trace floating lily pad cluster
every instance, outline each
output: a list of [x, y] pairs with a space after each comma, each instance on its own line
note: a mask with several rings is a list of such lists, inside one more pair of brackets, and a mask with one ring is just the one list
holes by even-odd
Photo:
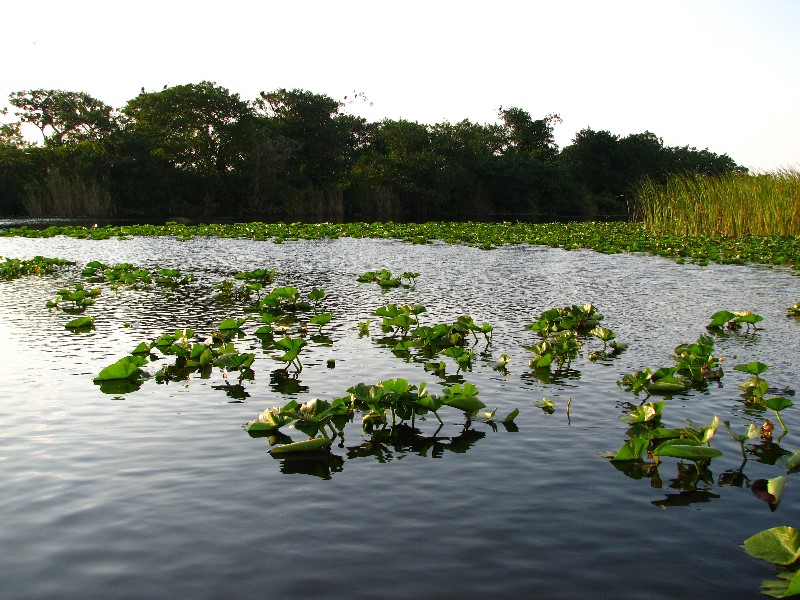
[[93, 305], [101, 292], [101, 288], [87, 288], [80, 283], [75, 285], [74, 289], [63, 288], [57, 291], [55, 299], [46, 302], [46, 308], [56, 308], [68, 313], [79, 313], [84, 311], [89, 306]]
[[647, 368], [637, 372], [625, 375], [618, 381], [618, 385], [627, 391], [636, 394], [643, 392], [648, 396], [652, 394], [670, 394], [687, 392], [690, 388], [702, 388], [708, 381], [721, 379], [724, 374], [721, 366], [723, 359], [714, 355], [714, 338], [708, 335], [702, 334], [694, 343], [678, 345], [674, 351], [675, 366], [659, 368], [655, 370]]
[[793, 317], [796, 319], [800, 320], [800, 300], [788, 308], [787, 309], [787, 316]]
[[800, 270], [800, 236], [745, 236], [717, 237], [654, 232], [641, 223], [629, 222], [600, 223], [596, 222], [545, 223], [497, 222], [492, 223], [462, 222], [397, 223], [391, 222], [356, 223], [240, 223], [191, 225], [169, 222], [164, 225], [131, 225], [96, 227], [54, 226], [39, 230], [25, 226], [9, 228], [0, 232], [3, 236], [50, 237], [58, 235], [91, 239], [126, 238], [130, 236], [172, 236], [180, 240], [209, 236], [242, 238], [256, 240], [271, 240], [277, 243], [289, 240], [349, 237], [360, 238], [394, 238], [413, 243], [424, 243], [434, 240], [489, 249], [509, 244], [542, 245], [567, 249], [590, 248], [601, 253], [643, 252], [704, 265], [711, 261], [735, 264], [757, 263], [789, 266]]
[[[262, 269], [238, 272], [233, 275], [234, 281], [226, 280], [214, 285], [215, 290], [218, 290], [214, 300], [221, 301], [243, 301], [250, 302], [255, 295], [256, 303], [261, 301], [260, 295], [265, 286], [273, 282], [277, 272], [273, 269]], [[236, 282], [240, 282], [239, 286]]]
[[[72, 289], [65, 288], [58, 291], [55, 299], [46, 302], [46, 307], [60, 310], [66, 313], [78, 314], [84, 312], [87, 308], [95, 303], [96, 299], [101, 293], [101, 288], [95, 288], [87, 289], [84, 285], [79, 283]], [[92, 330], [94, 327], [95, 318], [91, 316], [82, 316], [74, 319], [65, 324], [65, 328], [77, 333], [84, 333]]]
[[29, 275], [47, 275], [51, 274], [65, 266], [73, 265], [74, 263], [65, 259], [37, 256], [32, 259], [20, 259], [1, 257], [0, 268], [0, 280], [10, 280]]
[[[476, 387], [468, 383], [446, 387], [441, 396], [429, 394], [425, 382], [415, 385], [402, 378], [384, 380], [374, 385], [359, 384], [347, 389], [348, 395], [329, 401], [316, 399], [300, 404], [293, 400], [281, 407], [272, 407], [260, 413], [256, 419], [246, 424], [248, 432], [267, 432], [274, 433], [284, 426], [290, 425], [311, 437], [307, 440], [293, 441], [287, 435], [280, 438], [281, 443], [270, 450], [273, 455], [327, 449], [337, 435], [344, 439], [344, 426], [353, 419], [356, 412], [362, 413], [362, 427], [365, 432], [372, 432], [375, 427], [385, 428], [390, 422], [393, 428], [398, 422], [411, 421], [413, 429], [414, 419], [430, 412], [443, 424], [438, 412], [445, 405], [462, 411], [468, 420], [475, 418], [491, 423], [495, 423], [494, 410], [479, 416], [479, 410], [486, 407], [478, 397], [478, 391]], [[510, 426], [519, 411], [514, 410], [499, 422]]]
[[147, 269], [137, 267], [129, 263], [121, 263], [116, 265], [110, 266], [98, 261], [91, 261], [85, 265], [81, 275], [87, 278], [89, 282], [96, 283], [107, 282], [114, 287], [122, 285], [133, 287], [140, 287], [149, 285], [154, 282], [154, 275]]
[[756, 324], [764, 319], [763, 317], [749, 311], [745, 311], [733, 312], [725, 310], [716, 312], [712, 315], [710, 323], [706, 327], [711, 331], [720, 331], [724, 327], [730, 330], [739, 330], [744, 323], [747, 331], [757, 329]]
[[211, 338], [204, 341], [197, 341], [193, 329], [178, 329], [170, 333], [165, 333], [150, 342], [142, 342], [127, 355], [100, 371], [93, 381], [106, 393], [126, 393], [138, 390], [143, 381], [152, 376], [142, 368], [159, 358], [153, 353], [157, 350], [162, 357], [174, 357], [174, 363], [162, 366], [152, 377], [159, 383], [167, 383], [174, 380], [184, 380], [194, 373], [199, 373], [201, 377], [208, 378], [214, 366], [221, 370], [226, 381], [228, 372], [237, 372], [239, 381], [255, 377], [251, 368], [255, 355], [251, 353], [240, 353], [228, 339], [226, 332], [237, 329], [237, 320], [224, 320]]
[[357, 278], [357, 282], [368, 283], [375, 283], [384, 288], [398, 287], [404, 285], [407, 287], [413, 287], [420, 273], [407, 271], [398, 277], [393, 275], [390, 271], [384, 268], [379, 271], [367, 271]]
[[[454, 359], [459, 371], [471, 370], [475, 350], [469, 346], [471, 340], [473, 346], [479, 342], [478, 333], [484, 337], [487, 346], [491, 344], [493, 328], [488, 322], [478, 325], [470, 315], [461, 315], [453, 323], [440, 323], [428, 326], [420, 324], [419, 315], [428, 311], [422, 304], [402, 305], [388, 304], [375, 310], [373, 315], [381, 317], [381, 330], [389, 336], [382, 339], [381, 343], [389, 344], [396, 355], [403, 356], [414, 350], [420, 357], [430, 359], [440, 354]], [[440, 374], [446, 370], [442, 362], [426, 364], [426, 369]], [[368, 324], [360, 324], [361, 334], [368, 334]]]
[[577, 358], [587, 336], [591, 336], [603, 342], [603, 349], [588, 354], [589, 359], [594, 361], [615, 356], [627, 348], [627, 344], [616, 342], [616, 334], [610, 329], [600, 326], [600, 323], [604, 318], [593, 304], [583, 304], [550, 309], [542, 312], [534, 323], [526, 328], [537, 333], [543, 338], [536, 345], [524, 346], [535, 355], [529, 362], [529, 366], [541, 376], [542, 371], [550, 371], [555, 365], [556, 371], [568, 370], [573, 360]]

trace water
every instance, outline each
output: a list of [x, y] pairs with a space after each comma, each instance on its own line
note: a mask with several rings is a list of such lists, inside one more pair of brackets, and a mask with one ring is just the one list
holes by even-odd
[[[752, 310], [765, 317], [759, 332], [726, 334], [717, 339], [716, 354], [726, 357], [723, 384], [668, 400], [663, 424], [681, 427], [687, 418], [703, 425], [716, 415], [741, 431], [766, 415], [744, 410], [736, 385], [747, 377], [731, 366], [757, 360], [772, 366], [765, 375], [773, 386], [797, 389], [800, 323], [785, 317], [785, 309], [800, 298], [800, 282], [783, 271], [764, 268], [677, 265], [661, 258], [515, 246], [488, 251], [440, 244], [420, 246], [385, 240], [316, 240], [276, 244], [238, 240], [155, 238], [105, 241], [0, 238], [0, 255], [19, 258], [41, 255], [76, 260], [79, 266], [57, 275], [0, 282], [0, 516], [0, 598], [225, 598], [229, 597], [432, 598], [452, 597], [757, 598], [759, 582], [774, 575], [774, 568], [743, 553], [740, 542], [767, 527], [798, 524], [797, 475], [791, 473], [783, 500], [774, 513], [748, 489], [753, 480], [783, 474], [764, 444], [755, 444], [739, 486], [722, 484], [742, 466], [740, 447], [720, 429], [712, 444], [724, 452], [699, 479], [673, 459], [664, 459], [656, 477], [637, 478], [598, 455], [625, 442], [624, 403], [637, 400], [615, 385], [622, 375], [646, 367], [669, 366], [675, 344], [694, 341], [717, 309]], [[460, 375], [480, 388], [480, 397], [501, 415], [519, 407], [516, 432], [475, 422], [466, 432], [462, 413], [444, 406], [442, 430], [433, 418], [417, 423], [418, 435], [372, 444], [356, 423], [348, 426], [344, 443], [325, 461], [272, 459], [267, 438], [251, 438], [241, 426], [269, 406], [344, 395], [348, 386], [402, 377], [441, 392], [441, 381], [415, 360], [403, 361], [379, 343], [379, 320], [372, 316], [371, 337], [358, 338], [357, 323], [388, 302], [424, 304], [423, 324], [451, 321], [463, 313], [495, 326], [493, 345], [478, 344], [473, 371]], [[240, 270], [276, 268], [278, 285], [325, 289], [334, 319], [324, 330], [333, 344], [310, 343], [300, 355], [304, 366], [293, 388], [280, 387], [273, 373], [283, 365], [250, 334], [234, 342], [239, 350], [256, 352], [255, 381], [244, 382], [245, 397], [234, 395], [219, 374], [161, 385], [148, 379], [137, 393], [103, 394], [91, 378], [140, 343], [182, 326], [206, 336], [226, 316], [242, 316], [241, 307], [212, 302], [212, 285]], [[593, 302], [629, 349], [614, 360], [591, 363], [584, 354], [573, 363], [574, 375], [546, 385], [530, 375], [525, 345], [537, 341], [524, 327], [546, 308]], [[185, 289], [105, 290], [88, 314], [98, 317], [92, 334], [72, 334], [62, 326], [73, 317], [43, 307], [59, 288], [79, 281], [80, 266], [91, 260], [192, 272], [198, 280]], [[420, 272], [415, 288], [388, 290], [354, 281], [363, 271], [383, 269]], [[782, 411], [789, 430], [777, 450], [800, 448], [797, 409]], [[507, 376], [491, 368], [503, 352], [511, 357]], [[549, 415], [535, 405], [545, 396], [557, 404]], [[151, 373], [169, 361], [162, 359], [147, 367]], [[452, 377], [455, 362], [442, 356]]]

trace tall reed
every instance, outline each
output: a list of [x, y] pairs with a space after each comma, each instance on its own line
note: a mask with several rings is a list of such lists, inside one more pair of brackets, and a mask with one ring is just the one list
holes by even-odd
[[755, 175], [737, 173], [713, 177], [694, 174], [671, 175], [663, 185], [646, 178], [636, 187], [636, 213], [648, 229], [660, 233], [736, 237], [747, 235], [767, 236], [772, 235], [800, 236], [800, 172], [796, 169], [783, 169]]
[[27, 186], [23, 205], [28, 215], [34, 217], [57, 216], [69, 217], [90, 216], [110, 216], [112, 212], [110, 195], [106, 188], [94, 180], [86, 181], [76, 176], [63, 176], [58, 170], [54, 169], [47, 172], [44, 180]]

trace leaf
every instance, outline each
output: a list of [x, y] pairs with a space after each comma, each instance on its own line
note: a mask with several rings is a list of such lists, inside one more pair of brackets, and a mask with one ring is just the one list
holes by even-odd
[[766, 580], [762, 582], [761, 587], [762, 593], [771, 597], [780, 598], [788, 597], [800, 594], [800, 569], [792, 573], [779, 573], [780, 580]]
[[146, 358], [139, 356], [125, 356], [116, 362], [104, 368], [93, 381], [96, 383], [106, 381], [128, 379], [141, 374], [141, 368], [146, 362]]
[[800, 450], [794, 450], [791, 454], [787, 455], [782, 455], [776, 460], [776, 464], [785, 468], [790, 471], [796, 469], [800, 464]]
[[145, 342], [140, 342], [134, 349], [130, 354], [148, 354], [150, 350], [150, 345]]
[[769, 366], [763, 363], [759, 362], [753, 362], [746, 364], [742, 364], [734, 366], [734, 370], [736, 370], [744, 372], [754, 376], [757, 376], [769, 369]]
[[786, 398], [782, 397], [771, 397], [763, 399], [763, 403], [772, 410], [778, 412], [795, 404], [792, 401]]
[[237, 330], [246, 322], [246, 318], [226, 318], [219, 324], [218, 328], [220, 331], [233, 330]]
[[519, 415], [519, 408], [515, 408], [501, 421], [504, 423], [513, 423], [514, 419]]
[[309, 319], [309, 322], [314, 325], [317, 325], [321, 327], [325, 325], [331, 321], [333, 314], [329, 312], [327, 313], [323, 313], [315, 316]]
[[72, 320], [65, 324], [65, 328], [70, 329], [89, 329], [94, 327], [94, 317], [88, 316], [84, 316]]
[[699, 441], [684, 439], [672, 439], [664, 442], [657, 447], [653, 452], [653, 456], [667, 456], [695, 461], [711, 459], [720, 456], [723, 454], [720, 450], [703, 445]]
[[743, 549], [750, 555], [774, 564], [787, 565], [794, 563], [800, 556], [800, 531], [790, 526], [779, 526], [762, 531], [745, 540], [742, 544]]
[[642, 438], [637, 438], [635, 439], [627, 440], [615, 455], [610, 459], [613, 461], [619, 461], [636, 460], [640, 459], [649, 442], [649, 440]]
[[725, 310], [719, 311], [713, 314], [711, 318], [711, 321], [706, 327], [710, 329], [715, 328], [719, 328], [723, 327], [726, 323], [734, 319], [736, 315], [730, 311]]
[[278, 455], [296, 452], [303, 452], [324, 450], [329, 448], [331, 446], [332, 440], [324, 437], [320, 437], [302, 441], [294, 442], [275, 447], [269, 450], [269, 453], [273, 455]]
[[779, 476], [774, 478], [767, 480], [767, 490], [770, 494], [774, 496], [776, 505], [780, 500], [787, 481], [787, 478], [784, 476]]

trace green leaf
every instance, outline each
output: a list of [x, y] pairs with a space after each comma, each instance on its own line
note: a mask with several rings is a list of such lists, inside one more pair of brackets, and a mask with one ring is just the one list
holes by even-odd
[[148, 354], [151, 348], [149, 344], [145, 342], [140, 342], [134, 349], [130, 354]]
[[125, 356], [116, 362], [104, 368], [93, 381], [96, 382], [127, 379], [137, 377], [142, 373], [140, 367], [146, 363], [146, 358], [139, 356]]
[[720, 450], [703, 445], [699, 441], [684, 439], [670, 439], [659, 445], [653, 452], [653, 456], [667, 456], [695, 461], [711, 459], [723, 455]]
[[774, 564], [787, 565], [794, 563], [800, 556], [800, 530], [787, 526], [779, 526], [762, 531], [745, 540], [742, 544], [743, 549], [750, 555]]
[[781, 497], [787, 481], [787, 478], [784, 476], [780, 476], [767, 480], [767, 492], [773, 496], [774, 496], [776, 506], [780, 501]]
[[283, 413], [281, 407], [272, 407], [260, 413], [256, 419], [248, 423], [246, 427], [248, 431], [274, 431], [294, 420], [294, 417]]
[[776, 464], [785, 468], [790, 471], [796, 469], [800, 464], [800, 450], [794, 450], [791, 454], [787, 455], [783, 455], [776, 460]]
[[800, 570], [787, 573], [779, 573], [780, 580], [766, 580], [762, 582], [761, 587], [762, 594], [777, 598], [783, 598], [793, 596], [800, 594]]
[[331, 321], [333, 314], [329, 312], [328, 313], [324, 313], [317, 315], [309, 319], [310, 324], [317, 325], [321, 327], [325, 325]]
[[754, 376], [757, 376], [769, 369], [769, 366], [763, 363], [759, 362], [753, 362], [746, 364], [742, 364], [734, 366], [734, 370], [736, 370], [744, 372]]
[[218, 327], [219, 331], [232, 330], [237, 330], [246, 322], [246, 318], [227, 318], [222, 321]]
[[795, 404], [792, 401], [786, 398], [782, 397], [771, 397], [769, 398], [764, 398], [763, 403], [772, 410], [778, 412]]
[[72, 320], [65, 324], [65, 328], [70, 329], [89, 329], [94, 327], [94, 317], [88, 316], [84, 316]]
[[610, 459], [613, 461], [619, 461], [636, 460], [640, 459], [649, 442], [649, 440], [642, 438], [637, 438], [635, 439], [627, 440], [615, 455]]
[[706, 327], [710, 329], [715, 328], [720, 328], [730, 321], [734, 319], [736, 315], [730, 311], [724, 310], [723, 311], [719, 311], [713, 314], [711, 318], [711, 322]]

